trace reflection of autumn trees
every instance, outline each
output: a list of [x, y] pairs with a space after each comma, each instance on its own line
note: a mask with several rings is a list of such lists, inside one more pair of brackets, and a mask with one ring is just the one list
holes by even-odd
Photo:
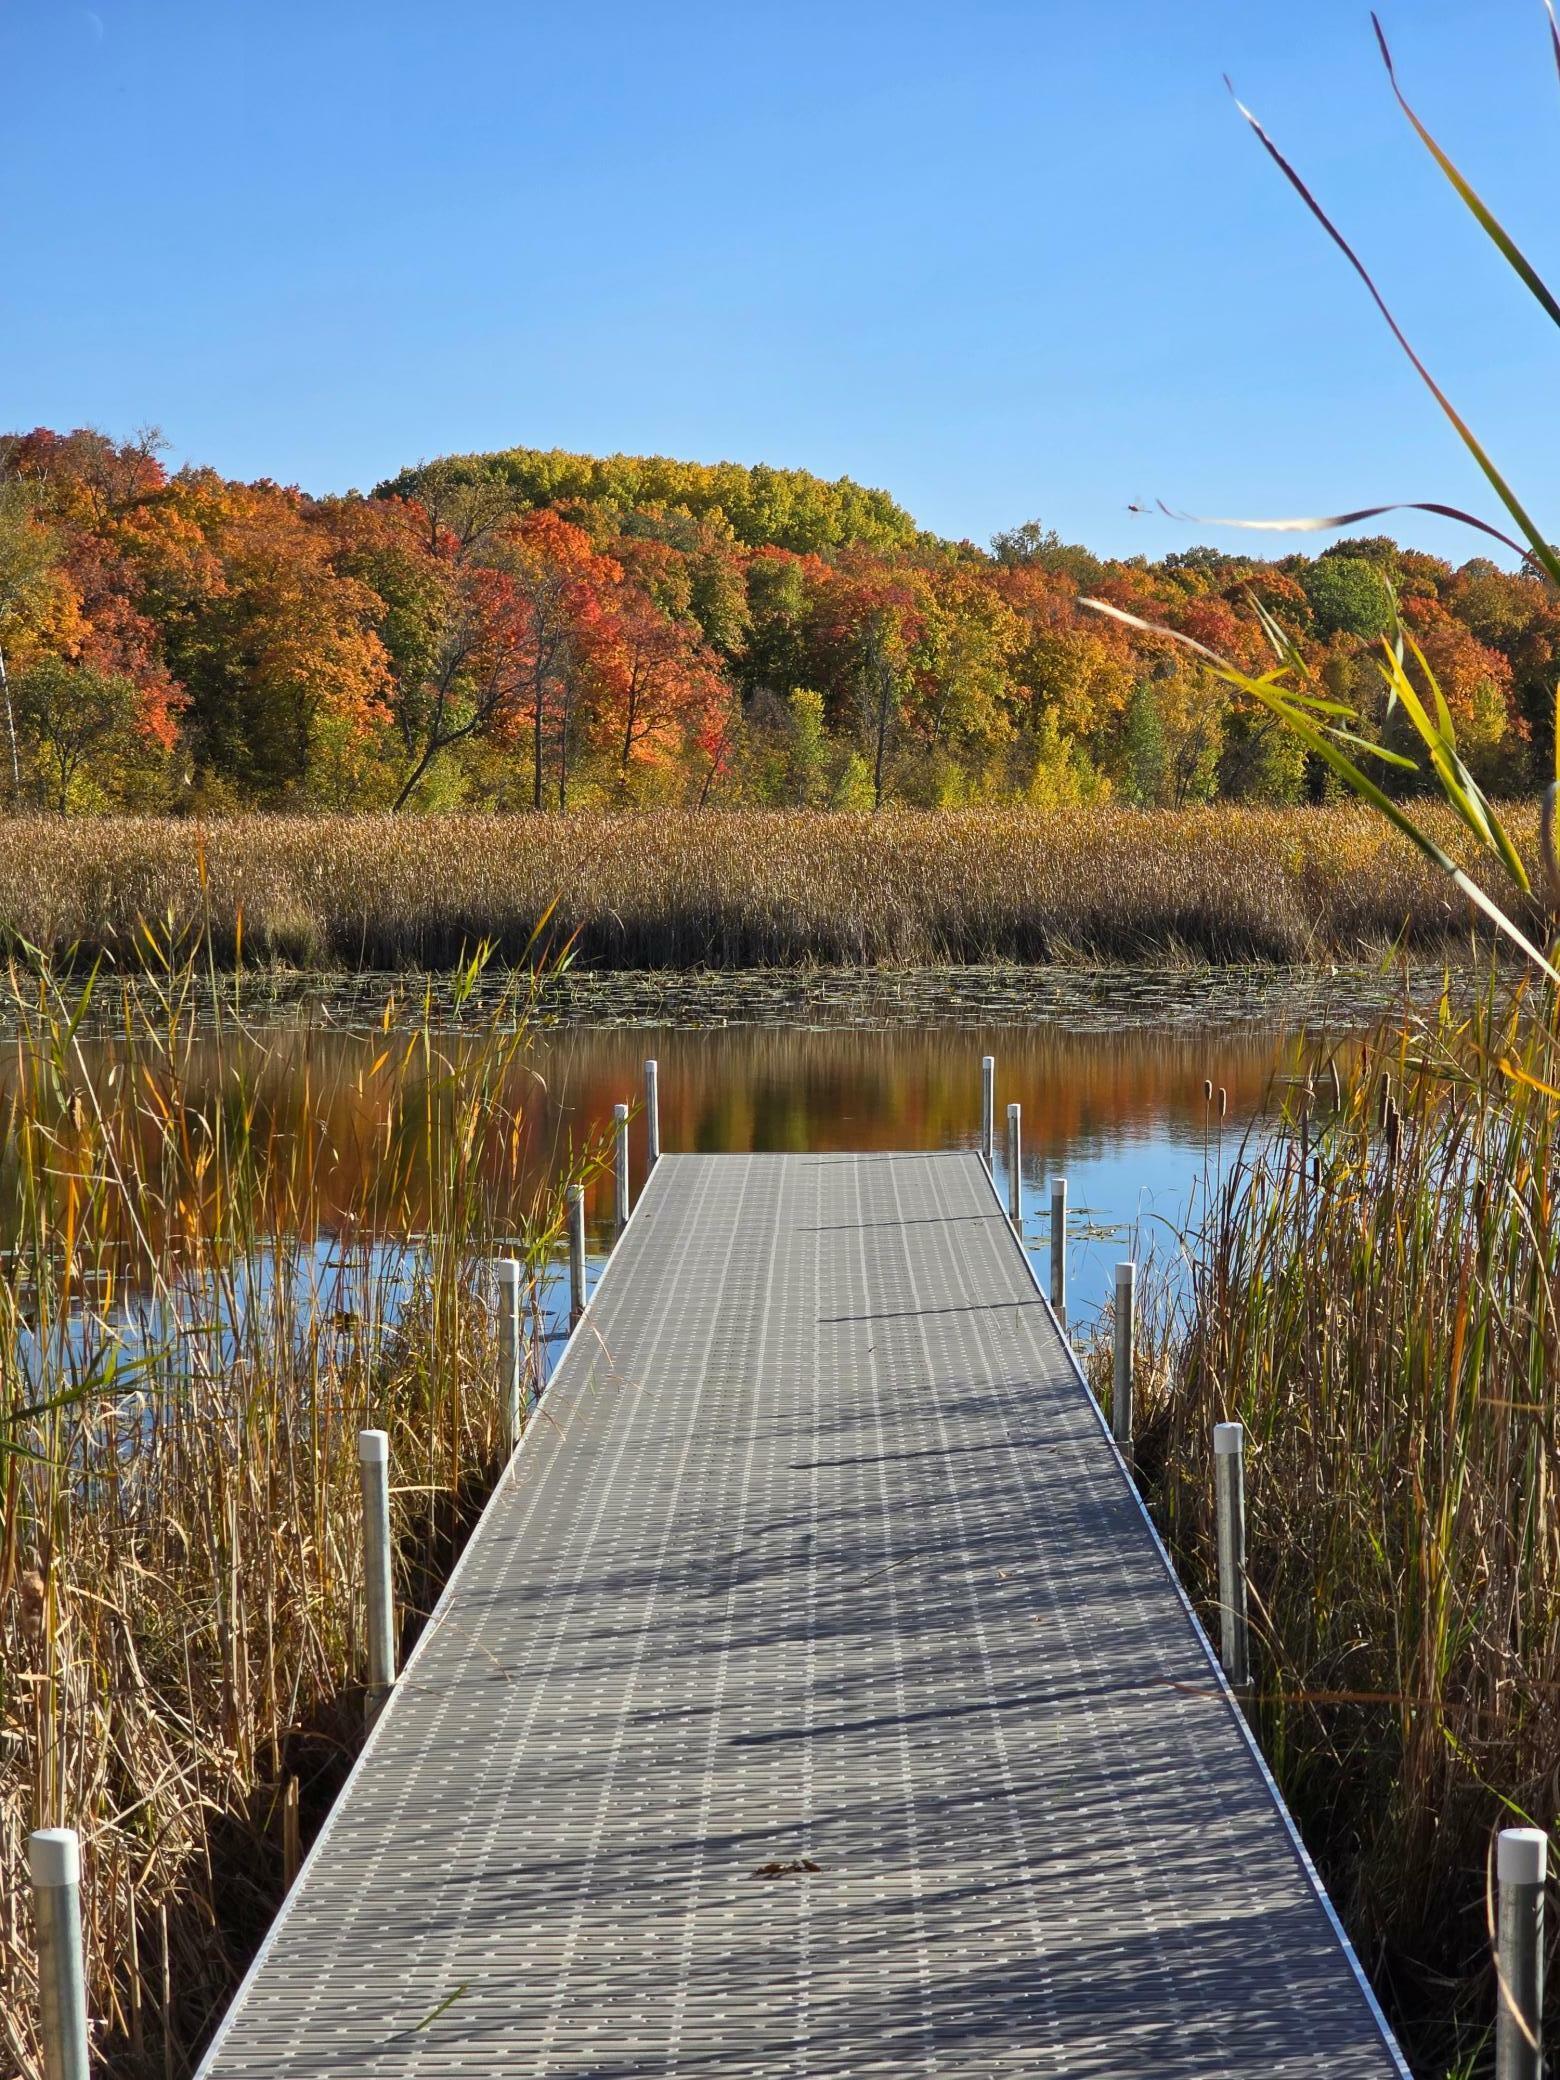
[[[1157, 1128], [1195, 1141], [1204, 1130], [1204, 1079], [1226, 1087], [1234, 1120], [1259, 1110], [1273, 1078], [1301, 1062], [1300, 1046], [1271, 1030], [1176, 1034], [1142, 1030], [1105, 1034], [1005, 1027], [874, 1032], [729, 1027], [715, 1031], [563, 1030], [541, 1039], [525, 1065], [513, 1068], [478, 1157], [492, 1192], [532, 1205], [568, 1153], [608, 1126], [616, 1102], [638, 1103], [646, 1054], [659, 1057], [663, 1145], [670, 1151], [889, 1149], [968, 1145], [978, 1125], [980, 1056], [996, 1054], [1001, 1098], [1023, 1103], [1027, 1148], [1058, 1161], [1107, 1137]], [[423, 1162], [438, 1138], [403, 1130], [431, 1107], [453, 1121], [460, 1107], [461, 1040], [444, 1041], [445, 1065], [430, 1075], [419, 1053], [409, 1061], [384, 1036], [315, 1029], [274, 1031], [235, 1050], [234, 1040], [192, 1042], [182, 1070], [183, 1102], [210, 1111], [222, 1093], [245, 1109], [255, 1143], [278, 1151], [262, 1168], [279, 1183], [270, 1218], [278, 1233], [294, 1230], [303, 1196], [291, 1201], [284, 1180], [307, 1177], [310, 1230], [403, 1233], [427, 1227], [437, 1200]], [[133, 1115], [143, 1160], [150, 1164], [162, 1132], [156, 1093]], [[115, 1055], [112, 1043], [98, 1040], [87, 1051], [95, 1079], [106, 1079]], [[600, 1184], [592, 1215], [604, 1224], [610, 1215], [610, 1181]], [[633, 1127], [635, 1176], [643, 1175], [642, 1125]]]

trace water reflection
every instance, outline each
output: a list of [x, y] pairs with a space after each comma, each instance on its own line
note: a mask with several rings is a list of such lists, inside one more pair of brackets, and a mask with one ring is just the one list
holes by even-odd
[[[1330, 1032], [1313, 983], [1288, 1006], [1280, 996], [1231, 1019], [1226, 985], [1192, 976], [1183, 983], [1176, 1018], [1115, 1029], [1067, 1013], [1026, 1024], [972, 1022], [969, 1004], [922, 1002], [919, 1024], [830, 1028], [776, 1024], [559, 1026], [544, 1030], [507, 1075], [504, 1106], [524, 1118], [517, 1183], [522, 1200], [544, 1190], [569, 1152], [608, 1130], [616, 1102], [639, 1102], [645, 1056], [660, 1060], [662, 1144], [669, 1151], [809, 1151], [974, 1148], [979, 1136], [981, 1055], [997, 1057], [998, 1181], [1005, 1191], [1000, 1126], [1009, 1100], [1022, 1104], [1026, 1240], [1040, 1259], [1047, 1253], [1049, 1178], [1065, 1174], [1070, 1184], [1069, 1280], [1072, 1322], [1085, 1328], [1107, 1296], [1115, 1262], [1127, 1253], [1173, 1259], [1176, 1236], [1248, 1129], [1317, 1055], [1365, 1022], [1358, 1002], [1346, 995]], [[416, 1170], [416, 1148], [393, 1145], [376, 1064], [405, 1042], [396, 1033], [331, 1022], [330, 1011], [191, 1040], [182, 1073], [186, 1093], [199, 1101], [241, 1091], [261, 1134], [309, 1134], [310, 1203], [317, 1226], [302, 1254], [321, 1263], [335, 1234], [383, 1274], [434, 1223], [437, 1192]], [[463, 1040], [450, 1033], [427, 1065], [428, 1104], [459, 1105]], [[593, 1271], [611, 1243], [611, 1176], [602, 1177], [587, 1198]], [[113, 1074], [117, 1043], [100, 1035], [84, 1051], [93, 1078]], [[645, 1176], [645, 1127], [636, 1111], [630, 1135], [635, 1189]], [[567, 1296], [550, 1281], [554, 1332]], [[1209, 1083], [1226, 1094], [1225, 1117], [1204, 1096]], [[380, 1179], [394, 1179], [375, 1228]], [[494, 1166], [514, 1161], [514, 1141], [494, 1152]]]
[[[1073, 1322], [1086, 1325], [1106, 1298], [1116, 1260], [1150, 1246], [1161, 1258], [1173, 1254], [1175, 1237], [1247, 1130], [1336, 1038], [1317, 1026], [1174, 1028], [1076, 1034], [1050, 1026], [829, 1031], [756, 1028], [567, 1031], [545, 1042], [538, 1056], [557, 1135], [580, 1134], [610, 1119], [614, 1102], [639, 1098], [645, 1056], [658, 1058], [663, 1148], [709, 1152], [975, 1148], [979, 1141], [981, 1055], [997, 1058], [998, 1182], [1007, 1191], [1000, 1130], [1009, 1101], [1021, 1103], [1026, 1242], [1041, 1259], [1048, 1250], [1049, 1179], [1065, 1174], [1070, 1187], [1069, 1276]], [[588, 1203], [592, 1244], [598, 1251], [610, 1243], [611, 1184], [603, 1180]], [[636, 1119], [631, 1140], [633, 1176], [644, 1175], [644, 1128]], [[1226, 1117], [1204, 1097], [1207, 1083], [1226, 1094]]]

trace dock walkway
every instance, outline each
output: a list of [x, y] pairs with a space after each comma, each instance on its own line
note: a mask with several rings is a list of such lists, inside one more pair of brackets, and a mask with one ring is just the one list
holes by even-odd
[[615, 2080], [635, 2075], [936, 2075], [1370, 2080], [1406, 2072], [976, 1155], [663, 1156], [513, 1462], [201, 2071], [212, 2080], [396, 2075]]

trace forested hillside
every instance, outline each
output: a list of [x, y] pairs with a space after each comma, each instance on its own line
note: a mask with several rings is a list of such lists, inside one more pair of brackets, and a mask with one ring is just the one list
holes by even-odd
[[1560, 604], [1541, 582], [1477, 558], [1457, 567], [1379, 536], [1341, 541], [1318, 556], [1255, 561], [1196, 547], [1159, 561], [1103, 561], [1032, 522], [979, 547], [930, 537], [884, 492], [785, 470], [518, 449], [422, 464], [364, 495], [323, 496], [161, 464], [158, 441], [37, 430], [0, 441], [0, 806], [76, 811], [684, 805], [833, 805], [1304, 800], [1318, 785], [1295, 742], [1246, 709], [1183, 648], [1080, 609], [1089, 592], [1258, 670], [1274, 662], [1258, 606], [1292, 637], [1326, 684], [1395, 741], [1371, 658], [1394, 601], [1445, 695], [1469, 766], [1492, 791], [1525, 790], [1551, 757], [1547, 723], [1560, 649]]

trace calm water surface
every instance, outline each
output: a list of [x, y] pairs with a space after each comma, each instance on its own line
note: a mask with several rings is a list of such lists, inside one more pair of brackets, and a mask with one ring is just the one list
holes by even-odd
[[[1025, 1238], [1042, 1272], [1049, 1247], [1049, 1180], [1065, 1175], [1069, 1186], [1068, 1274], [1071, 1324], [1086, 1335], [1123, 1256], [1151, 1257], [1173, 1272], [1182, 1234], [1248, 1132], [1263, 1132], [1294, 1080], [1333, 1049], [1347, 1049], [1406, 997], [1437, 990], [1440, 976], [1194, 969], [1183, 974], [1008, 969], [764, 976], [573, 976], [550, 988], [524, 1077], [531, 1171], [542, 1185], [567, 1150], [609, 1130], [615, 1103], [638, 1104], [646, 1056], [659, 1060], [663, 1149], [675, 1152], [973, 1149], [979, 1141], [981, 1055], [997, 1058], [998, 1182], [1007, 1191], [1001, 1134], [1009, 1101], [1022, 1105]], [[305, 980], [267, 995], [247, 988], [242, 1010], [246, 1080], [284, 1118], [303, 1078], [338, 1176], [325, 1181], [326, 1204], [361, 1205], [380, 1139], [369, 1063], [384, 1044], [381, 1020], [388, 992], [415, 1019], [426, 986], [405, 977]], [[611, 1241], [612, 1182], [602, 1178], [586, 1204], [593, 1273]], [[630, 1133], [635, 1192], [644, 1178], [644, 1123], [636, 1116]], [[209, 1075], [219, 1077], [235, 1046], [231, 1028], [221, 1047], [209, 1042]], [[105, 1033], [89, 1044], [101, 1070], [110, 1067], [116, 1044]], [[555, 1314], [567, 1297], [553, 1284]]]
[[[1007, 1191], [1003, 1133], [1007, 1103], [1021, 1103], [1025, 1238], [1043, 1274], [1049, 1246], [1050, 1180], [1065, 1175], [1069, 1189], [1068, 1277], [1071, 1320], [1084, 1331], [1106, 1297], [1117, 1260], [1128, 1255], [1174, 1258], [1179, 1235], [1249, 1127], [1263, 1118], [1329, 1037], [1316, 1025], [1277, 1018], [1268, 1023], [1074, 1032], [1054, 1025], [824, 1030], [732, 1026], [715, 1031], [671, 1027], [567, 1031], [545, 1041], [538, 1056], [558, 1134], [581, 1134], [610, 1121], [614, 1102], [639, 1098], [645, 1056], [659, 1059], [663, 1150], [699, 1152], [972, 1149], [980, 1144], [980, 1056], [991, 1052], [997, 1062], [998, 1182]], [[605, 1181], [586, 1207], [593, 1256], [609, 1246], [613, 1196]], [[641, 1120], [631, 1128], [631, 1167], [637, 1185], [646, 1161]], [[1204, 1098], [1208, 1081], [1228, 1095], [1225, 1120]]]

